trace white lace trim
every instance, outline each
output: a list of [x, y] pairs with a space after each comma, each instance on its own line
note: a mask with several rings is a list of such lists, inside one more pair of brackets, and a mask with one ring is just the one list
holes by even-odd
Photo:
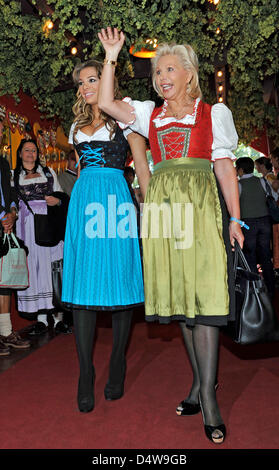
[[197, 112], [199, 101], [200, 103], [200, 98], [197, 98], [195, 101], [193, 112], [192, 114], [186, 114], [183, 118], [179, 120], [174, 117], [170, 117], [164, 118], [165, 113], [166, 114], [168, 103], [165, 99], [162, 109], [161, 113], [154, 119], [153, 120], [154, 123], [157, 128], [160, 127], [164, 126], [170, 123], [180, 123], [188, 125], [194, 125], [196, 121]]

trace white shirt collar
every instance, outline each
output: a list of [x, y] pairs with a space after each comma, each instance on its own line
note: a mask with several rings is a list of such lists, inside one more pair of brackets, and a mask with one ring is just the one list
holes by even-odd
[[251, 173], [249, 174], [245, 174], [239, 177], [239, 179], [245, 179], [250, 178], [255, 175], [253, 174], [255, 173]]

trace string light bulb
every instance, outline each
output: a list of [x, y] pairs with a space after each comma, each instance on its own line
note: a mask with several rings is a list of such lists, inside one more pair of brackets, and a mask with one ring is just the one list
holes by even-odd
[[45, 22], [44, 27], [44, 29], [48, 29], [49, 30], [53, 29], [54, 25], [51, 19], [47, 19]]
[[43, 32], [47, 35], [49, 35], [47, 34], [51, 32], [50, 31], [54, 28], [54, 24], [52, 20], [49, 18], [47, 19], [46, 19], [43, 25]]
[[53, 20], [48, 19], [50, 20], [47, 20], [46, 24], [48, 29], [50, 30], [53, 29], [54, 25], [52, 21]]
[[217, 102], [222, 103], [226, 103], [226, 70], [225, 65], [221, 66], [222, 65], [219, 65], [215, 67], [215, 80], [216, 94]]
[[71, 53], [72, 55], [76, 55], [78, 51], [76, 46], [73, 46], [71, 49]]

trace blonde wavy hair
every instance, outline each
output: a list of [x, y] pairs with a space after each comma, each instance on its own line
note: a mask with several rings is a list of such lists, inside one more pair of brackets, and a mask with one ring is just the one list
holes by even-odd
[[156, 83], [156, 68], [159, 60], [162, 56], [169, 55], [173, 55], [177, 56], [180, 62], [184, 69], [192, 72], [192, 78], [189, 83], [187, 89], [187, 93], [191, 98], [195, 99], [199, 97], [201, 98], [202, 94], [199, 83], [199, 77], [198, 72], [199, 68], [198, 59], [196, 54], [191, 46], [187, 44], [183, 45], [171, 44], [163, 43], [157, 48], [156, 52], [156, 56], [151, 60], [152, 66], [152, 78], [153, 86], [158, 95], [163, 98], [163, 97]]
[[[78, 89], [76, 94], [77, 100], [72, 109], [75, 117], [73, 122], [77, 124], [74, 129], [73, 138], [75, 142], [75, 136], [79, 129], [91, 124], [94, 120], [95, 116], [91, 105], [86, 103]], [[82, 63], [76, 65], [72, 74], [75, 85], [78, 86], [79, 82], [79, 78], [81, 70], [90, 67], [94, 67], [96, 70], [98, 78], [100, 79], [102, 74], [103, 64], [100, 62], [92, 59], [86, 62]], [[116, 122], [108, 115], [101, 110], [100, 116], [103, 120], [107, 128], [110, 132], [110, 138], [111, 138], [116, 128]], [[114, 89], [114, 93], [116, 98], [120, 98], [120, 94], [117, 80], [115, 77]]]

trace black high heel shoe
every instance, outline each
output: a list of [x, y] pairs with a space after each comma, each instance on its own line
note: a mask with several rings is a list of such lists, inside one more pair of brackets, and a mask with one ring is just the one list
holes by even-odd
[[[226, 428], [224, 424], [220, 424], [217, 426], [204, 425], [205, 433], [209, 440], [216, 444], [221, 444], [224, 442], [226, 435]], [[216, 433], [220, 435], [218, 437], [216, 434]], [[214, 435], [215, 432], [215, 437]]]
[[94, 371], [92, 375], [91, 384], [87, 387], [81, 386], [81, 382], [79, 378], [78, 391], [78, 395], [77, 399], [78, 403], [79, 411], [85, 413], [91, 412], [94, 409], [95, 401], [94, 393], [93, 388], [95, 380], [95, 373]]
[[203, 418], [205, 434], [209, 440], [216, 444], [221, 444], [224, 442], [226, 435], [226, 429], [225, 424], [221, 423], [215, 426], [205, 424], [205, 418], [201, 402], [201, 399], [200, 401], [200, 405]]
[[115, 385], [111, 385], [108, 383], [107, 383], [104, 390], [104, 395], [106, 400], [109, 401], [120, 399], [123, 396], [124, 392], [124, 383], [119, 384]]
[[114, 400], [120, 399], [123, 396], [124, 392], [124, 384], [126, 372], [126, 360], [123, 364], [122, 372], [121, 374], [121, 378], [117, 384], [112, 384], [108, 379], [108, 381], [105, 387], [104, 392], [105, 399], [109, 401]]
[[194, 404], [187, 402], [187, 399], [185, 399], [177, 406], [176, 410], [176, 414], [179, 416], [189, 416], [197, 414], [201, 411], [200, 404]]

